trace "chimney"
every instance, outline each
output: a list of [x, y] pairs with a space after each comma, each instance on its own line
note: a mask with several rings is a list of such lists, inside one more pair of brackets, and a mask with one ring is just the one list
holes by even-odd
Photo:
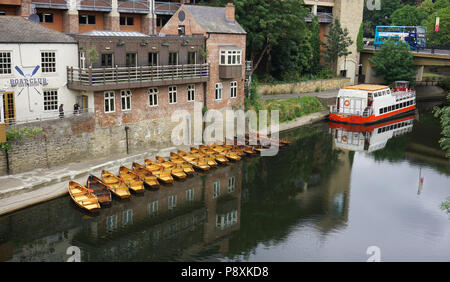
[[235, 7], [233, 3], [227, 3], [227, 4], [225, 8], [225, 16], [228, 21], [233, 22], [235, 21]]

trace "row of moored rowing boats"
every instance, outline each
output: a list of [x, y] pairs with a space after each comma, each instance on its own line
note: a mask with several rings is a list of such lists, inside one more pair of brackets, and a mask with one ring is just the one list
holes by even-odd
[[[158, 189], [161, 184], [172, 184], [176, 180], [184, 180], [189, 176], [194, 175], [195, 171], [206, 172], [212, 168], [241, 160], [245, 156], [257, 155], [261, 150], [270, 145], [237, 145], [235, 141], [235, 145], [223, 144], [201, 145], [197, 148], [192, 147], [190, 153], [178, 149], [178, 153], [171, 152], [169, 159], [160, 156], [156, 156], [156, 161], [146, 159], [143, 164], [134, 162], [131, 168], [123, 166], [120, 167], [117, 175], [109, 171], [102, 171], [101, 175], [101, 179], [93, 175], [88, 176], [86, 187], [74, 181], [70, 181], [68, 190], [73, 201], [80, 207], [91, 212], [97, 211], [103, 206], [109, 206], [112, 202], [112, 195], [120, 199], [126, 199], [131, 197], [131, 193], [138, 194], [144, 193], [146, 188], [152, 190]], [[288, 146], [290, 142], [283, 139], [279, 139], [279, 146]], [[259, 142], [263, 137], [257, 136]], [[249, 137], [247, 134], [247, 142]]]

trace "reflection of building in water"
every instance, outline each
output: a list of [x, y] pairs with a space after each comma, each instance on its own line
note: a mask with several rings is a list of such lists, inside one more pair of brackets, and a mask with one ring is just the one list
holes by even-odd
[[227, 252], [227, 236], [239, 228], [240, 213], [241, 165], [237, 165], [218, 168], [203, 176], [196, 176], [170, 186], [163, 187], [157, 191], [148, 191], [142, 196], [134, 196], [128, 201], [114, 201], [112, 208], [102, 209], [96, 217], [85, 216], [74, 206], [68, 197], [58, 199], [6, 216], [0, 217], [0, 261], [65, 261], [70, 257], [65, 253], [68, 247], [74, 245], [81, 248], [82, 261], [148, 260], [177, 259], [194, 255], [209, 246], [218, 246], [223, 252]]
[[315, 218], [316, 225], [324, 232], [328, 232], [341, 227], [347, 222], [348, 218], [351, 172], [351, 163], [350, 152], [346, 151], [338, 155], [337, 164], [328, 176], [319, 179], [311, 178], [308, 183], [305, 183], [301, 192], [297, 194], [296, 199], [300, 202], [301, 212], [304, 219]]
[[382, 149], [385, 147], [389, 139], [401, 135], [412, 132], [414, 120], [414, 116], [410, 116], [370, 126], [365, 126], [341, 124], [330, 122], [329, 124], [335, 143], [335, 148], [352, 151], [367, 152], [368, 153]]

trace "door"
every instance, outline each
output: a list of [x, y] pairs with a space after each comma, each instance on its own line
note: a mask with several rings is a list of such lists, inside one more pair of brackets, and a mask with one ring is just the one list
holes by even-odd
[[86, 95], [82, 95], [77, 97], [77, 101], [79, 101], [80, 108], [80, 112], [83, 113], [89, 112], [88, 111], [88, 96]]
[[3, 95], [3, 107], [5, 122], [8, 125], [15, 124], [15, 109], [14, 92], [5, 92]]

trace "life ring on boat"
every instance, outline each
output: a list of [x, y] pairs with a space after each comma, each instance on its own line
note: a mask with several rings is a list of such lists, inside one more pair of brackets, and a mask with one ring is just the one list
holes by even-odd
[[345, 107], [346, 106], [350, 106], [350, 100], [346, 99], [344, 102]]
[[347, 142], [348, 138], [347, 140], [347, 136], [342, 136], [341, 140], [344, 142]]

